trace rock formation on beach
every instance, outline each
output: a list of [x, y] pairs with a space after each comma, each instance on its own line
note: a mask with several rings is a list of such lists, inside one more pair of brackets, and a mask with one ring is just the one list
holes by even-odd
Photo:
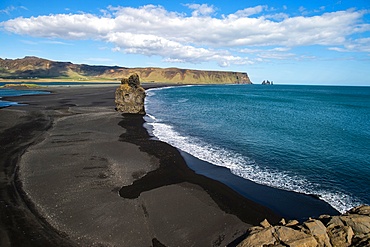
[[310, 219], [301, 224], [295, 220], [290, 221], [286, 223], [284, 219], [280, 220], [280, 225], [276, 226], [270, 225], [267, 220], [262, 221], [259, 226], [251, 227], [247, 232], [247, 238], [240, 243], [237, 247], [249, 247], [266, 246], [273, 247], [278, 246], [299, 247], [303, 246], [308, 247], [361, 247], [370, 246], [370, 206], [363, 205], [352, 209], [346, 213], [339, 216], [322, 215], [317, 219]]
[[145, 115], [144, 103], [145, 95], [146, 97], [144, 88], [140, 84], [140, 80], [138, 74], [132, 74], [129, 78], [125, 78], [121, 80], [121, 85], [116, 89], [115, 96], [116, 110], [124, 113], [141, 114]]

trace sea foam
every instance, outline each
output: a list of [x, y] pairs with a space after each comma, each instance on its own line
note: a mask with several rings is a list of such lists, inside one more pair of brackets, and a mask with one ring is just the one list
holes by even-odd
[[224, 148], [209, 144], [197, 138], [189, 136], [184, 136], [179, 133], [171, 126], [154, 120], [154, 116], [149, 116], [154, 122], [148, 123], [152, 128], [152, 133], [156, 138], [192, 155], [197, 158], [215, 165], [229, 168], [233, 174], [260, 184], [281, 189], [308, 194], [313, 194], [317, 195], [323, 200], [327, 202], [342, 213], [353, 207], [361, 203], [352, 197], [342, 192], [337, 192], [320, 190], [320, 186], [309, 182], [306, 178], [285, 172], [259, 166], [255, 161], [238, 153]]

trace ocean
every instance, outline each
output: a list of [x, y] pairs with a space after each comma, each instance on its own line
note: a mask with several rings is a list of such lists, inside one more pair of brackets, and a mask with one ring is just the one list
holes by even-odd
[[284, 190], [316, 195], [341, 212], [363, 203], [370, 204], [370, 87], [319, 86], [263, 85], [208, 85], [206, 86], [189, 86], [152, 89], [147, 91], [146, 106], [148, 128], [155, 137], [201, 160], [206, 161], [214, 165], [229, 168], [233, 174], [260, 184]]
[[[8, 101], [2, 100], [3, 97], [9, 97], [26, 95], [41, 94], [45, 94], [49, 93], [44, 91], [30, 90], [22, 90], [6, 88], [0, 88], [0, 108], [2, 108], [14, 105], [18, 105], [20, 103]], [[0, 85], [1, 87], [1, 83]]]
[[[8, 88], [0, 88], [0, 108], [6, 107], [19, 104], [16, 102], [12, 102], [1, 100], [4, 97], [18, 96], [36, 94], [42, 94], [49, 93], [45, 91], [33, 90], [23, 90]], [[93, 83], [85, 82], [40, 82], [42, 83], [37, 83], [38, 85], [51, 87], [49, 86], [78, 86], [97, 85], [119, 85], [119, 83], [113, 83], [97, 82]], [[22, 84], [22, 82], [2, 82], [1, 84], [0, 82], [0, 87], [5, 85], [8, 84]]]

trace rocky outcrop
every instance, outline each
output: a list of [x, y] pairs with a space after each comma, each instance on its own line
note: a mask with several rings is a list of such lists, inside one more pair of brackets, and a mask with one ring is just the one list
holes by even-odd
[[275, 247], [279, 246], [296, 247], [361, 247], [370, 246], [370, 206], [364, 205], [352, 209], [346, 213], [339, 216], [322, 215], [317, 219], [310, 219], [302, 224], [295, 220], [287, 223], [283, 218], [278, 226], [271, 226], [266, 220], [262, 221], [259, 226], [252, 227], [248, 230], [246, 239], [241, 242], [237, 247], [255, 247], [264, 246]]
[[273, 81], [270, 82], [268, 79], [267, 81], [265, 80], [260, 84], [265, 85], [273, 85]]
[[115, 96], [116, 110], [124, 113], [141, 114], [145, 115], [144, 103], [145, 95], [146, 97], [144, 88], [140, 84], [140, 80], [138, 74], [132, 74], [129, 78], [125, 78], [121, 80], [121, 86], [116, 89]]

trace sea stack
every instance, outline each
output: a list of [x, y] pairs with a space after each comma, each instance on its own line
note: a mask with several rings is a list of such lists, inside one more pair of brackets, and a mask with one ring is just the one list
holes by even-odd
[[140, 84], [140, 80], [138, 74], [135, 73], [128, 78], [121, 79], [121, 85], [116, 89], [115, 96], [116, 110], [120, 112], [127, 113], [136, 114], [140, 114], [145, 115], [144, 101], [146, 95], [145, 94], [145, 90]]

